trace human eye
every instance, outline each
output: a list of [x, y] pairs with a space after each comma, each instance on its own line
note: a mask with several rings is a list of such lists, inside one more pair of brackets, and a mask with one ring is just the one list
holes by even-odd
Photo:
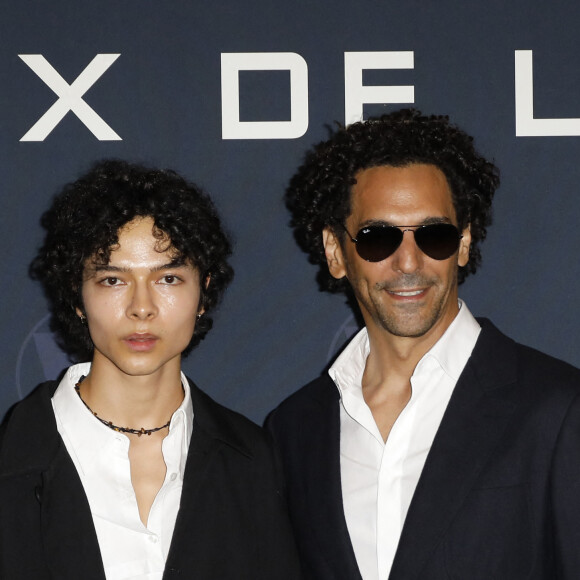
[[167, 274], [163, 276], [158, 280], [158, 283], [162, 284], [171, 285], [175, 285], [179, 284], [184, 281], [178, 276], [174, 274]]
[[120, 278], [113, 276], [108, 276], [103, 278], [98, 282], [102, 285], [108, 287], [112, 287], [119, 286], [123, 284], [123, 282]]

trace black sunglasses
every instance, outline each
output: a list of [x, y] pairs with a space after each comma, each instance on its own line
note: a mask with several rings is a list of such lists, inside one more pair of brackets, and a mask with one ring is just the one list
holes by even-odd
[[457, 227], [448, 223], [435, 223], [424, 225], [403, 225], [399, 226], [377, 225], [372, 225], [364, 227], [358, 231], [356, 238], [352, 237], [345, 226], [341, 224], [351, 241], [355, 243], [357, 252], [362, 259], [371, 262], [379, 262], [391, 256], [397, 249], [403, 240], [404, 232], [412, 231], [417, 245], [421, 251], [429, 257], [436, 260], [444, 260], [450, 257], [458, 250], [460, 241], [462, 237]]

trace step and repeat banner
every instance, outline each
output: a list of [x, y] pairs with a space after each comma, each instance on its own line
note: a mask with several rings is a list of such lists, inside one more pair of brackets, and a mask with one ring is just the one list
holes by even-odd
[[580, 34], [580, 4], [573, 2], [442, 0], [438, 1], [340, 0], [278, 2], [270, 0], [223, 0], [214, 3], [136, 0], [85, 2], [69, 0], [5, 0], [0, 8], [0, 197], [1, 203], [0, 416], [44, 379], [55, 378], [70, 363], [54, 342], [42, 290], [28, 277], [28, 265], [42, 239], [39, 218], [56, 192], [102, 158], [115, 157], [176, 170], [211, 193], [235, 242], [235, 279], [215, 317], [214, 329], [185, 362], [185, 371], [214, 398], [260, 422], [277, 403], [321, 372], [358, 326], [343, 296], [319, 293], [314, 268], [295, 244], [283, 200], [285, 188], [308, 148], [328, 135], [328, 127], [412, 105], [426, 113], [445, 114], [475, 137], [477, 148], [501, 168], [502, 184], [495, 199], [494, 224], [483, 247], [483, 266], [459, 291], [474, 314], [491, 318], [504, 332], [525, 343], [580, 366]]

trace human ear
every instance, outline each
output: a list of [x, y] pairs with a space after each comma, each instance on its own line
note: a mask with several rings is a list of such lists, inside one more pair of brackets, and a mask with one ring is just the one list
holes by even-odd
[[325, 227], [322, 233], [323, 241], [327, 263], [330, 273], [334, 278], [339, 279], [343, 278], [346, 274], [346, 269], [344, 265], [344, 257], [339, 239], [334, 231], [329, 227]]
[[77, 306], [74, 310], [81, 323], [81, 324], [85, 325], [87, 323], [87, 319], [85, 313], [78, 307]]
[[458, 266], [463, 267], [468, 263], [469, 259], [469, 254], [471, 242], [471, 238], [470, 223], [463, 230], [459, 248], [458, 253]]
[[[203, 305], [203, 301], [200, 296], [200, 303], [198, 309], [197, 316], [198, 320], [205, 312], [205, 308]], [[211, 279], [211, 273], [208, 273], [205, 278], [205, 280], [203, 284], [204, 290], [206, 292], [209, 287], [209, 286]]]

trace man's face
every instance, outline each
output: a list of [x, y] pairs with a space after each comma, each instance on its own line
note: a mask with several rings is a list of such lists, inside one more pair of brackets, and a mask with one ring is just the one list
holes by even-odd
[[180, 369], [181, 352], [187, 347], [193, 335], [200, 298], [199, 273], [191, 263], [174, 261], [175, 253], [168, 249], [169, 241], [154, 237], [152, 217], [134, 219], [119, 231], [117, 246], [111, 251], [109, 263], [104, 266], [89, 259], [85, 267], [82, 295], [89, 330], [94, 346], [93, 365], [101, 365], [133, 376], [154, 374], [164, 369]]
[[[459, 250], [448, 259], [436, 260], [427, 256], [417, 247], [412, 230], [405, 232], [401, 244], [392, 255], [380, 262], [367, 262], [358, 255], [354, 243], [345, 236], [341, 244], [330, 228], [324, 231], [325, 248], [330, 272], [336, 279], [346, 276], [353, 289], [368, 328], [375, 327], [397, 337], [416, 337], [429, 336], [436, 342], [458, 313], [457, 280], [458, 265], [463, 266], [468, 262], [471, 237], [468, 227], [462, 233]], [[379, 166], [360, 171], [356, 176], [357, 182], [352, 188], [351, 213], [344, 226], [355, 239], [360, 228], [370, 225], [421, 225], [439, 222], [450, 223], [457, 226], [457, 220], [448, 183], [443, 173], [434, 165], [415, 164], [404, 167]]]

